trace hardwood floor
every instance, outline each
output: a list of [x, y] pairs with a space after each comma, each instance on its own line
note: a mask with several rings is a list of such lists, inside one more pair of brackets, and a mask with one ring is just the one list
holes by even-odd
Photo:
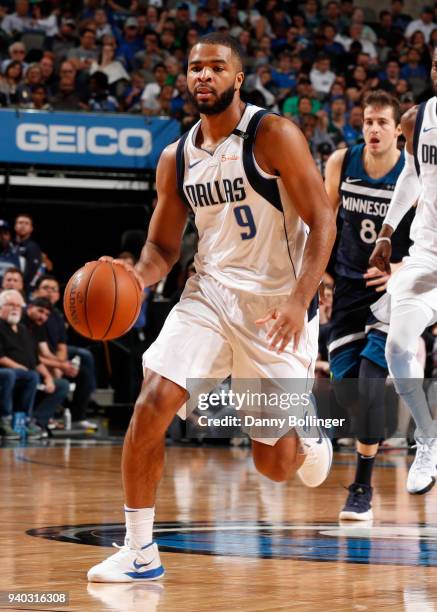
[[1, 508], [0, 515], [2, 555], [0, 591], [69, 591], [69, 604], [64, 606], [39, 603], [6, 605], [2, 599], [0, 610], [142, 611], [205, 610], [372, 610], [377, 607], [389, 610], [437, 611], [437, 490], [422, 496], [409, 496], [404, 488], [410, 459], [402, 452], [380, 454], [375, 477], [374, 525], [340, 526], [336, 520], [354, 471], [353, 454], [337, 454], [329, 480], [317, 490], [306, 489], [297, 479], [283, 485], [270, 482], [256, 473], [247, 449], [169, 447], [165, 475], [158, 494], [156, 539], [160, 545], [166, 575], [160, 583], [136, 584], [86, 584], [86, 569], [111, 553], [110, 543], [123, 541], [122, 491], [119, 468], [121, 447], [108, 445], [78, 447], [66, 446], [0, 448]]

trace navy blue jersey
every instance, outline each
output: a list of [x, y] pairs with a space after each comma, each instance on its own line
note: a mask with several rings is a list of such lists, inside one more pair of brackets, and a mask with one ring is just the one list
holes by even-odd
[[[390, 204], [396, 182], [404, 166], [404, 155], [402, 151], [397, 163], [385, 176], [375, 179], [369, 177], [365, 170], [363, 160], [364, 144], [359, 144], [348, 149], [342, 167], [339, 190], [341, 198], [340, 216], [342, 222], [337, 250], [335, 269], [336, 274], [359, 280], [369, 267], [369, 259]], [[392, 238], [392, 262], [399, 262], [408, 252], [411, 242], [409, 237], [410, 227], [414, 214], [414, 208], [402, 220]]]

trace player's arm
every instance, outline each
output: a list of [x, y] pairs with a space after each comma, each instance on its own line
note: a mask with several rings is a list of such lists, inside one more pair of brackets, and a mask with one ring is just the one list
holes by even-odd
[[341, 172], [347, 149], [343, 149], [335, 150], [329, 158], [326, 164], [325, 171], [325, 187], [329, 200], [334, 211], [337, 214], [341, 202], [340, 189]]
[[[179, 259], [181, 243], [187, 220], [188, 208], [182, 200], [177, 188], [176, 161], [177, 142], [166, 147], [161, 156], [157, 167], [156, 180], [158, 202], [151, 219], [147, 239], [137, 263], [134, 268], [136, 275], [142, 286], [150, 286], [158, 282], [167, 275], [173, 266]], [[120, 260], [113, 261], [131, 270], [131, 266], [125, 262]], [[103, 257], [102, 260], [112, 260], [111, 258]]]
[[255, 153], [257, 160], [266, 171], [280, 176], [289, 197], [299, 215], [310, 230], [304, 251], [301, 269], [294, 288], [286, 304], [258, 322], [266, 322], [272, 318], [276, 320], [268, 335], [271, 339], [271, 347], [279, 346], [281, 352], [292, 339], [296, 348], [304, 323], [306, 311], [315, 295], [329, 260], [336, 234], [335, 214], [324, 187], [322, 178], [311, 155], [306, 141], [300, 130], [289, 120], [270, 115], [263, 122], [256, 142]]
[[392, 250], [391, 245], [391, 237], [400, 222], [416, 201], [419, 196], [421, 189], [420, 181], [416, 171], [414, 160], [413, 141], [414, 130], [418, 108], [417, 106], [411, 109], [404, 114], [401, 120], [401, 125], [402, 131], [406, 139], [405, 154], [405, 165], [397, 181], [390, 205], [382, 227], [378, 236], [376, 245], [370, 257], [369, 261], [370, 265], [375, 267], [390, 274], [390, 259]]

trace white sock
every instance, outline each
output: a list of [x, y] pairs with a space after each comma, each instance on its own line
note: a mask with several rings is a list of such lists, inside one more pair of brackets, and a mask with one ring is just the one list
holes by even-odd
[[152, 542], [152, 536], [155, 511], [154, 507], [135, 509], [124, 506], [126, 526], [126, 544], [132, 548], [139, 549]]

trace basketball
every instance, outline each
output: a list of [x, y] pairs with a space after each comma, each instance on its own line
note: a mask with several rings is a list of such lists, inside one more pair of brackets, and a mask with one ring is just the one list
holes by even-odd
[[117, 338], [125, 334], [133, 325], [137, 319], [140, 311], [142, 300], [142, 292], [139, 284], [133, 275], [120, 265], [102, 261], [93, 261], [76, 271], [67, 284], [64, 295], [64, 308], [66, 317], [71, 326], [81, 335], [94, 340], [109, 340]]

